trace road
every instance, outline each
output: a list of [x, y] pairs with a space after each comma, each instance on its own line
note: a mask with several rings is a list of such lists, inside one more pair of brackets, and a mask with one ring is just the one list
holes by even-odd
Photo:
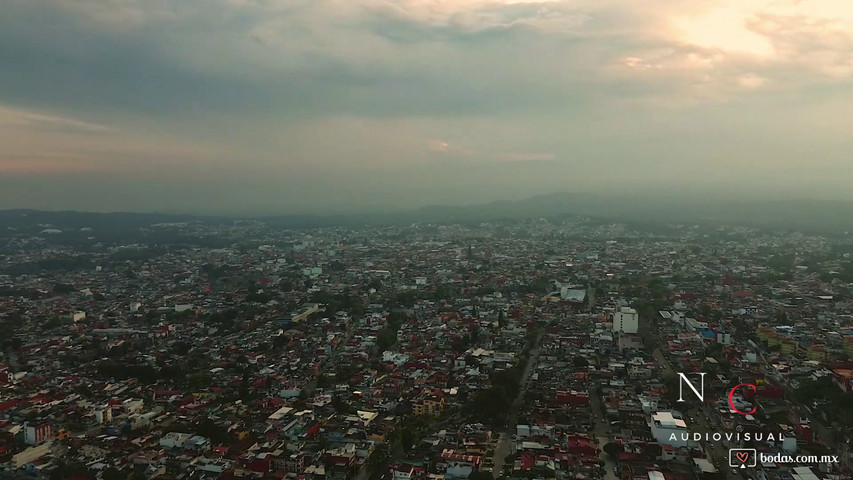
[[662, 366], [664, 373], [661, 377], [670, 376], [675, 376], [676, 374], [670, 363], [663, 353], [660, 347], [654, 349], [653, 355], [658, 365]]
[[510, 412], [506, 421], [507, 428], [499, 433], [498, 441], [494, 452], [493, 469], [498, 472], [502, 472], [505, 459], [511, 454], [512, 440], [511, 436], [515, 431], [515, 427], [517, 423], [518, 412], [523, 401], [524, 395], [527, 389], [527, 385], [537, 363], [540, 351], [539, 344], [545, 332], [541, 332], [536, 338], [530, 352], [529, 359], [520, 381], [518, 394], [511, 407]]
[[355, 478], [355, 480], [368, 480], [369, 474], [368, 469], [364, 466], [361, 467]]
[[604, 407], [598, 394], [598, 388], [594, 385], [589, 392], [594, 425], [593, 431], [599, 450], [599, 459], [605, 462], [604, 480], [618, 480], [619, 478], [614, 472], [614, 468], [617, 466], [616, 461], [602, 450], [605, 445], [610, 442], [609, 426], [606, 420], [606, 416], [604, 411]]
[[[735, 480], [742, 478], [739, 474], [732, 473], [731, 468], [728, 463], [728, 448], [737, 448], [737, 445], [727, 445], [724, 440], [719, 442], [713, 442], [713, 447], [706, 442], [702, 442], [702, 447], [707, 459], [712, 462], [721, 473], [721, 479]], [[721, 432], [724, 430], [720, 424], [716, 422], [716, 418], [711, 408], [707, 404], [700, 407], [692, 408], [687, 409], [684, 413], [689, 417], [688, 421], [691, 431], [712, 432]]]

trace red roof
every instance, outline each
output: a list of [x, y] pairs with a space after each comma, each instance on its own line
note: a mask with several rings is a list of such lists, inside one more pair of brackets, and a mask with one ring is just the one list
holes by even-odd
[[523, 453], [520, 459], [522, 466], [522, 470], [529, 470], [534, 467], [536, 462], [535, 458], [532, 454], [528, 453]]
[[442, 454], [442, 458], [450, 460], [454, 460], [465, 461], [471, 463], [476, 466], [480, 464], [482, 460], [482, 456], [468, 455], [464, 455], [446, 452]]

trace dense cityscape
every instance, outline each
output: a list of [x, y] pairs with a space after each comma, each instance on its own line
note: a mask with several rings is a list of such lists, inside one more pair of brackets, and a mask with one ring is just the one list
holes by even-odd
[[853, 0], [8, 0], [0, 0], [0, 480], [853, 480], [853, 9]]
[[[632, 225], [575, 217], [470, 223], [288, 229], [257, 220], [162, 222], [127, 228], [120, 235], [83, 224], [72, 227], [26, 221], [25, 213], [3, 232], [0, 262], [0, 477], [111, 480], [216, 478], [341, 480], [566, 479], [691, 480], [695, 479], [826, 480], [851, 478], [849, 444], [853, 422], [853, 243], [846, 237], [763, 230], [738, 226]], [[729, 448], [755, 449], [763, 459], [746, 469], [731, 465]], [[815, 461], [772, 462], [764, 459], [779, 454]]]

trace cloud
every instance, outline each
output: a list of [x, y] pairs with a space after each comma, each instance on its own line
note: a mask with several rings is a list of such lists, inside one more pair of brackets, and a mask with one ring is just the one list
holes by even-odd
[[25, 127], [41, 129], [58, 129], [77, 132], [88, 132], [103, 133], [115, 131], [113, 127], [88, 122], [77, 119], [51, 115], [22, 109], [17, 109], [0, 105], [0, 127], [6, 127], [10, 126]]
[[748, 27], [768, 40], [773, 47], [777, 61], [789, 63], [831, 78], [844, 79], [853, 75], [853, 26], [853, 20], [843, 20], [836, 18], [816, 18], [803, 15], [776, 15], [768, 13], [756, 14], [749, 20]]
[[738, 77], [738, 83], [741, 87], [745, 88], [750, 89], [758, 88], [765, 84], [766, 80], [760, 76], [750, 73]]
[[43, 110], [37, 111], [0, 105], [0, 172], [9, 175], [30, 177], [99, 171], [119, 175], [133, 176], [161, 169], [165, 162], [171, 169], [182, 170], [187, 166], [215, 162], [217, 148], [214, 144], [200, 145], [163, 136], [150, 136], [145, 133], [119, 128]]
[[[393, 185], [381, 179], [392, 176], [401, 193], [417, 190], [419, 199], [450, 198], [447, 189], [464, 179], [464, 194], [487, 196], [489, 180], [533, 192], [560, 187], [550, 173], [556, 166], [604, 183], [614, 180], [603, 171], [617, 171], [626, 176], [704, 174], [735, 161], [770, 156], [779, 163], [796, 162], [791, 146], [813, 147], [823, 141], [839, 141], [851, 126], [845, 116], [853, 70], [853, 3], [828, 0], [652, 0], [641, 9], [630, 0], [515, 1], [499, 0], [92, 0], [10, 0], [4, 3], [0, 28], [0, 162], [20, 176], [25, 162], [57, 168], [102, 169], [110, 175], [156, 182], [168, 175], [186, 175], [189, 190], [205, 191], [205, 183], [237, 178], [233, 202], [263, 190], [339, 196], [346, 192], [368, 204]], [[275, 184], [267, 190], [251, 187], [258, 178]], [[423, 182], [429, 168], [440, 170], [433, 182]], [[495, 171], [487, 178], [479, 174], [485, 164]], [[305, 191], [308, 180], [317, 186]]]
[[590, 20], [590, 16], [562, 1], [516, 2], [475, 1], [467, 2], [424, 2], [412, 1], [395, 3], [387, 2], [366, 2], [365, 9], [372, 17], [367, 24], [372, 31], [392, 41], [406, 43], [436, 41], [466, 41], [487, 40], [518, 31], [534, 32], [540, 34], [567, 35], [575, 34]]
[[436, 152], [446, 152], [451, 147], [447, 142], [440, 140], [434, 140], [429, 142], [429, 150]]
[[[518, 2], [491, 0], [428, 1], [414, 0], [211, 1], [204, 4], [174, 0], [106, 2], [90, 0], [62, 3], [35, 0], [11, 2], [9, 18], [25, 19], [0, 25], [0, 59], [14, 73], [0, 80], [0, 100], [12, 98], [36, 105], [40, 102], [76, 108], [113, 108], [146, 114], [275, 111], [284, 116], [347, 114], [388, 116], [470, 114], [559, 109], [582, 103], [586, 95], [572, 95], [570, 91], [617, 92], [626, 81], [637, 84], [622, 95], [643, 96], [663, 77], [668, 97], [694, 99], [696, 82], [706, 86], [709, 101], [728, 91], [735, 78], [751, 72], [769, 79], [786, 67], [805, 66], [796, 84], [808, 84], [824, 74], [845, 79], [851, 68], [846, 21], [824, 17], [833, 12], [829, 3], [811, 11], [805, 2], [782, 2], [781, 8], [768, 1], [663, 2], [638, 10], [627, 0]], [[774, 84], [782, 85], [787, 81], [780, 72]], [[621, 65], [627, 72], [615, 72], [612, 67]], [[804, 50], [813, 52], [804, 63]]]

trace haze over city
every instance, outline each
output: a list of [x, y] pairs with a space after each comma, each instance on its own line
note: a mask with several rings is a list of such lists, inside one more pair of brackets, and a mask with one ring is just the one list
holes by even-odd
[[512, 200], [559, 191], [648, 193], [662, 190], [744, 198], [795, 196], [805, 198], [852, 200], [846, 188], [853, 178], [852, 147], [853, 3], [834, 0], [647, 1], [593, 0], [524, 2], [504, 0], [387, 1], [373, 0], [210, 0], [79, 1], [3, 0], [0, 29], [0, 208], [70, 209], [92, 211], [159, 211], [219, 214], [333, 213]]

